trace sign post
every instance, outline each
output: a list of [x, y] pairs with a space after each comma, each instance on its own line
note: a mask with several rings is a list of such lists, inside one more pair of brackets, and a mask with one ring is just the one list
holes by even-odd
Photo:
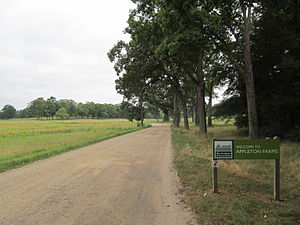
[[218, 171], [217, 170], [217, 166], [215, 165], [215, 161], [217, 165], [218, 160], [223, 159], [232, 159], [233, 157], [233, 140], [221, 140], [219, 141], [213, 141], [213, 150], [214, 148], [213, 155], [212, 176], [212, 179], [213, 193], [218, 193], [218, 182], [217, 175]]
[[213, 189], [213, 193], [218, 193], [218, 187], [217, 172], [217, 167], [212, 167], [212, 177], [213, 183], [212, 181]]
[[[278, 201], [280, 200], [280, 145], [279, 140], [258, 140], [254, 139], [246, 140], [217, 140], [213, 139], [213, 160], [217, 160], [248, 159], [275, 159], [274, 172], [274, 199]], [[216, 193], [218, 192], [217, 177], [217, 169], [213, 165], [212, 172], [213, 192]]]
[[277, 201], [281, 200], [280, 199], [280, 161], [279, 159], [275, 159], [274, 174], [274, 199]]
[[218, 184], [217, 180], [218, 182], [217, 177], [217, 169], [219, 166], [218, 162], [217, 160], [213, 160], [212, 163], [212, 181], [213, 189], [213, 193], [218, 193]]

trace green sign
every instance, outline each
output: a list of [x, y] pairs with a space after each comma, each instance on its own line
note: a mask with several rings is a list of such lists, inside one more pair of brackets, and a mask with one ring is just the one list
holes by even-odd
[[234, 143], [234, 159], [280, 159], [280, 145], [279, 140], [257, 140], [254, 139], [250, 140], [235, 140]]
[[232, 159], [280, 159], [280, 145], [279, 140], [263, 140], [250, 139], [246, 140], [213, 140], [213, 160]]

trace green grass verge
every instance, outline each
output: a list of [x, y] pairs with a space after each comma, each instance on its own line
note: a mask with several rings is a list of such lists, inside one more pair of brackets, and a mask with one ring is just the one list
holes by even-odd
[[[116, 121], [118, 120], [103, 124], [102, 121], [98, 122], [90, 121], [81, 121], [73, 122], [74, 127], [70, 127], [70, 123], [63, 124], [56, 121], [38, 121], [38, 130], [34, 131], [31, 123], [27, 124], [22, 123], [18, 124], [6, 124], [10, 128], [3, 131], [2, 139], [0, 140], [0, 144], [7, 147], [0, 150], [0, 172], [4, 172], [13, 169], [44, 159], [69, 151], [115, 137], [139, 130], [144, 128], [134, 126], [134, 124], [124, 121]], [[82, 125], [84, 128], [78, 128], [77, 125]], [[151, 126], [147, 121], [146, 127]], [[12, 133], [12, 135], [5, 135], [8, 133]], [[23, 146], [26, 146], [25, 151]], [[27, 130], [24, 133], [23, 130]], [[123, 125], [118, 125], [119, 123]]]
[[172, 128], [172, 138], [175, 149], [174, 165], [178, 172], [182, 185], [182, 190], [185, 194], [186, 200], [196, 214], [199, 224], [237, 224], [242, 225], [257, 224], [291, 225], [300, 224], [300, 174], [299, 170], [300, 162], [300, 144], [288, 142], [281, 143], [281, 195], [282, 201], [278, 202], [273, 200], [273, 174], [274, 160], [242, 160], [220, 161], [220, 167], [218, 170], [219, 194], [213, 194], [211, 190], [211, 143], [213, 138], [245, 138], [234, 127], [230, 126], [219, 126], [209, 129], [208, 135], [199, 135], [195, 127], [189, 130]]

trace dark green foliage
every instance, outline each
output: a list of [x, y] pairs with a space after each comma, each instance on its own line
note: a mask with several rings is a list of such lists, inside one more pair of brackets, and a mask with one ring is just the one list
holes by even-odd
[[40, 97], [31, 102], [28, 107], [22, 110], [16, 111], [13, 106], [6, 105], [0, 113], [0, 119], [19, 118], [29, 118], [36, 117], [37, 119], [41, 119], [45, 118], [50, 119], [56, 117], [61, 119], [76, 118], [96, 118], [100, 119], [105, 118], [124, 118], [124, 112], [121, 108], [121, 104], [102, 104], [91, 102], [81, 103], [77, 103], [73, 100], [64, 99], [57, 101], [55, 97], [52, 96], [46, 100]]
[[52, 97], [48, 98], [46, 104], [47, 104], [46, 109], [47, 107], [47, 112], [48, 116], [52, 117], [53, 118], [58, 109], [58, 105], [55, 97], [51, 96]]
[[[221, 103], [214, 105], [213, 110], [213, 116], [218, 117], [233, 117], [238, 114], [241, 113], [240, 109], [243, 108], [245, 108], [245, 103], [241, 101], [242, 99], [238, 96], [233, 96], [221, 102]], [[243, 112], [246, 113], [246, 111]]]
[[29, 108], [30, 113], [33, 117], [42, 118], [45, 116], [49, 115], [48, 114], [46, 101], [41, 97], [40, 97], [30, 103], [28, 108]]
[[61, 108], [56, 112], [55, 116], [60, 119], [64, 120], [65, 119], [69, 119], [70, 117], [70, 116], [65, 108]]
[[287, 4], [281, 4], [271, 1], [265, 1], [262, 8], [263, 15], [258, 24], [260, 28], [255, 35], [255, 42], [254, 46], [255, 52], [254, 64], [257, 89], [259, 113], [259, 118], [261, 126], [261, 134], [265, 136], [279, 136], [294, 139], [300, 137], [300, 118], [299, 114], [300, 110], [300, 13], [300, 1], [286, 1]]
[[[128, 102], [123, 101], [120, 107], [124, 113], [124, 118], [128, 119], [130, 121], [136, 120], [137, 121], [141, 121], [145, 118], [145, 114], [146, 110], [143, 110], [145, 109], [138, 106], [136, 106]], [[149, 114], [150, 115], [151, 115], [151, 111], [148, 110]], [[143, 124], [142, 125], [143, 127]]]
[[[142, 114], [140, 107], [132, 105], [133, 104], [127, 102], [123, 102], [120, 104], [102, 104], [91, 102], [81, 103], [77, 103], [73, 100], [64, 99], [57, 101], [55, 97], [49, 97], [46, 102], [43, 98], [39, 98], [31, 102], [28, 107], [22, 110], [16, 111], [14, 107], [9, 105], [4, 106], [0, 114], [0, 119], [21, 118], [29, 118], [36, 117], [37, 119], [41, 119], [45, 118], [50, 119], [58, 118], [59, 119], [82, 118], [102, 119], [111, 118], [109, 119], [118, 118], [126, 118], [132, 120], [141, 120], [141, 115], [147, 115], [147, 118], [158, 118], [160, 114], [160, 108], [154, 108], [150, 105], [144, 106]], [[167, 102], [163, 104], [167, 109], [168, 105]]]
[[0, 113], [0, 118], [3, 119], [8, 119], [15, 118], [16, 116], [17, 111], [16, 110], [12, 105], [5, 105]]
[[[300, 5], [299, 1], [281, 1], [263, 1], [257, 12], [259, 16], [255, 23], [255, 28], [252, 37], [253, 65], [257, 103], [258, 116], [260, 128], [259, 131], [261, 137], [270, 136], [276, 136], [293, 140], [299, 140], [300, 134], [300, 68]], [[235, 94], [231, 97], [215, 107], [214, 112], [215, 116], [231, 117], [235, 116], [238, 127], [247, 127], [248, 122], [245, 110], [246, 105], [245, 96], [246, 89], [236, 79], [230, 81], [230, 92]]]
[[57, 105], [59, 109], [62, 108], [66, 109], [66, 110], [69, 115], [69, 116], [73, 117], [77, 116], [76, 107], [77, 107], [77, 103], [73, 100], [66, 99], [62, 99], [57, 102]]

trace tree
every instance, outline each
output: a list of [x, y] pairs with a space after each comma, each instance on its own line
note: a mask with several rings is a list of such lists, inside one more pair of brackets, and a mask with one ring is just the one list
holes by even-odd
[[77, 110], [76, 108], [77, 113], [81, 118], [88, 117], [89, 112], [86, 104], [80, 103], [77, 105]]
[[[296, 1], [276, 1], [266, 0], [255, 6], [252, 28], [251, 43], [253, 67], [253, 72], [255, 83], [256, 104], [257, 108], [259, 124], [259, 135], [263, 137], [268, 136], [281, 136], [279, 137], [295, 140], [299, 137], [299, 129], [300, 123], [298, 113], [300, 110], [300, 105], [298, 100], [300, 95], [299, 70], [300, 66], [299, 61], [299, 32], [300, 20], [298, 16], [300, 7], [300, 3]], [[242, 83], [242, 77], [237, 77], [231, 80], [229, 92], [233, 95], [218, 108], [217, 113], [222, 115], [227, 114], [236, 117], [236, 123], [239, 128], [246, 127], [248, 122], [247, 115], [246, 89]], [[241, 35], [238, 39], [243, 40]], [[240, 61], [239, 65], [243, 65]]]
[[256, 99], [254, 83], [252, 64], [251, 53], [250, 37], [252, 28], [252, 6], [250, 5], [241, 4], [241, 7], [243, 12], [244, 28], [243, 26], [244, 32], [243, 31], [244, 39], [244, 53], [245, 67], [244, 78], [246, 86], [247, 106], [248, 111], [249, 133], [249, 137], [252, 138], [258, 138], [258, 119], [256, 105]]
[[155, 83], [150, 85], [150, 90], [148, 91], [149, 95], [148, 96], [148, 101], [151, 106], [152, 107], [156, 108], [164, 114], [163, 119], [164, 122], [169, 122], [170, 116], [170, 115], [173, 111], [173, 102], [174, 94], [171, 87], [169, 83], [163, 82], [157, 82]]
[[86, 107], [88, 111], [88, 116], [91, 116], [91, 118], [95, 118], [97, 116], [96, 105], [94, 102], [86, 102]]
[[8, 119], [15, 118], [16, 116], [16, 112], [17, 112], [15, 108], [11, 105], [5, 105], [2, 109], [1, 114], [1, 118], [4, 119]]
[[[199, 133], [207, 133], [206, 123], [205, 100], [205, 88], [203, 64], [204, 64], [204, 58], [207, 50], [209, 50], [209, 38], [205, 35], [203, 23], [194, 23], [200, 19], [201, 19], [198, 11], [195, 7], [194, 3], [185, 1], [163, 1], [162, 12], [164, 30], [168, 30], [168, 34], [160, 47], [167, 54], [164, 56], [165, 60], [170, 59], [173, 61], [174, 66], [178, 68], [182, 72], [178, 75], [186, 82], [192, 82], [195, 87], [197, 99], [196, 103], [197, 105], [195, 113], [199, 122]], [[181, 94], [177, 96], [183, 101]], [[184, 109], [186, 115], [187, 111], [185, 104]], [[187, 102], [186, 96], [185, 101]]]
[[[137, 121], [142, 121], [142, 120], [144, 117], [144, 115], [140, 115], [145, 111], [141, 112], [141, 108], [132, 104], [128, 102], [123, 101], [121, 104], [121, 107], [125, 113], [125, 118], [126, 118], [130, 121], [136, 120]], [[141, 125], [143, 126], [142, 123]]]
[[70, 117], [66, 109], [65, 108], [61, 108], [56, 112], [55, 116], [58, 118], [62, 119], [63, 120], [71, 118]]
[[102, 104], [95, 104], [95, 109], [97, 118], [100, 119], [98, 118], [103, 118], [103, 108]]
[[29, 104], [29, 109], [32, 115], [33, 116], [34, 116], [38, 119], [42, 119], [43, 117], [48, 115], [47, 112], [47, 105], [45, 100], [41, 97], [33, 101]]
[[57, 107], [57, 102], [55, 97], [51, 96], [51, 97], [47, 99], [46, 105], [47, 111], [50, 117], [52, 117], [52, 120], [57, 111], [58, 105]]
[[219, 52], [214, 50], [215, 51], [209, 52], [206, 56], [204, 60], [205, 85], [206, 89], [205, 88], [207, 99], [207, 105], [206, 109], [207, 119], [207, 126], [210, 127], [212, 126], [212, 101], [215, 96], [216, 98], [215, 88], [225, 83], [226, 83], [227, 77], [235, 77], [236, 75], [232, 68], [224, 58], [225, 58], [223, 54]]
[[66, 99], [62, 99], [57, 102], [58, 109], [59, 108], [65, 108], [70, 117], [76, 117], [77, 115], [77, 110], [76, 112], [77, 107], [77, 103], [73, 100]]
[[181, 103], [184, 114], [185, 127], [188, 128], [187, 99], [182, 88], [180, 73], [172, 64], [168, 64], [161, 59], [158, 51], [163, 37], [161, 36], [162, 30], [158, 20], [156, 19], [155, 8], [156, 7], [153, 2], [147, 2], [145, 9], [144, 6], [143, 1], [135, 1], [138, 5], [137, 10], [133, 10], [130, 15], [128, 21], [129, 25], [125, 31], [131, 35], [131, 41], [127, 44], [122, 41], [118, 42], [108, 54], [111, 61], [114, 62], [114, 67], [119, 77], [116, 87], [120, 94], [123, 94], [126, 99], [140, 108], [141, 115], [143, 115], [144, 106], [146, 101], [149, 101], [148, 97], [149, 95], [148, 90], [151, 85], [158, 82], [167, 82], [179, 98]]
[[110, 51], [108, 54], [110, 61], [115, 63], [114, 69], [119, 77], [116, 81], [116, 89], [118, 93], [122, 94], [126, 100], [131, 102], [129, 103], [139, 108], [141, 124], [143, 127], [144, 115], [144, 104], [146, 93], [147, 88], [146, 83], [146, 76], [148, 71], [143, 64], [141, 59], [143, 55], [139, 54], [135, 59], [131, 59], [130, 57], [136, 54], [137, 48], [139, 48], [139, 45], [133, 41], [129, 45], [122, 41], [119, 41]]
[[235, 67], [242, 77], [245, 83], [247, 104], [249, 135], [250, 138], [257, 138], [259, 129], [256, 105], [256, 99], [253, 75], [251, 52], [251, 41], [250, 39], [253, 26], [253, 9], [258, 8], [260, 4], [258, 0], [254, 5], [254, 1], [243, 1], [231, 0], [225, 3], [222, 1], [214, 1], [214, 3], [201, 8], [204, 16], [205, 16], [204, 20], [207, 28], [206, 30], [208, 34], [214, 42], [218, 49], [226, 55], [228, 59]]
[[[261, 135], [280, 133], [284, 135], [283, 129], [292, 131], [296, 137], [300, 126], [297, 114], [299, 110], [299, 45], [299, 1], [264, 1], [232, 0], [225, 1], [215, 0], [202, 1], [198, 0], [163, 0], [157, 1], [135, 0], [136, 8], [130, 14], [126, 31], [132, 37], [128, 43], [121, 41], [110, 51], [109, 56], [119, 77], [117, 81], [117, 89], [129, 103], [139, 105], [152, 104], [157, 107], [161, 107], [160, 101], [165, 100], [164, 93], [158, 88], [153, 90], [151, 87], [167, 87], [168, 96], [172, 96], [170, 102], [174, 103], [173, 111], [174, 123], [178, 127], [180, 118], [179, 113], [180, 107], [184, 114], [185, 125], [188, 129], [188, 106], [194, 106], [195, 123], [200, 124], [200, 132], [206, 133], [206, 112], [209, 118], [208, 122], [211, 126], [211, 110], [214, 86], [221, 81], [228, 84], [227, 94], [232, 96], [214, 108], [216, 113], [235, 116], [237, 127], [248, 127], [249, 138], [256, 138]], [[204, 94], [208, 95], [207, 112], [205, 108]]]
[[268, 0], [262, 2], [260, 10], [261, 17], [257, 23], [253, 35], [253, 53], [254, 76], [256, 84], [258, 115], [260, 126], [260, 134], [263, 136], [280, 136], [280, 137], [299, 141], [300, 133], [299, 129], [300, 125], [299, 113], [300, 109], [300, 50], [300, 42], [299, 38], [300, 34], [300, 20], [299, 15], [300, 5], [300, 1], [272, 1]]

